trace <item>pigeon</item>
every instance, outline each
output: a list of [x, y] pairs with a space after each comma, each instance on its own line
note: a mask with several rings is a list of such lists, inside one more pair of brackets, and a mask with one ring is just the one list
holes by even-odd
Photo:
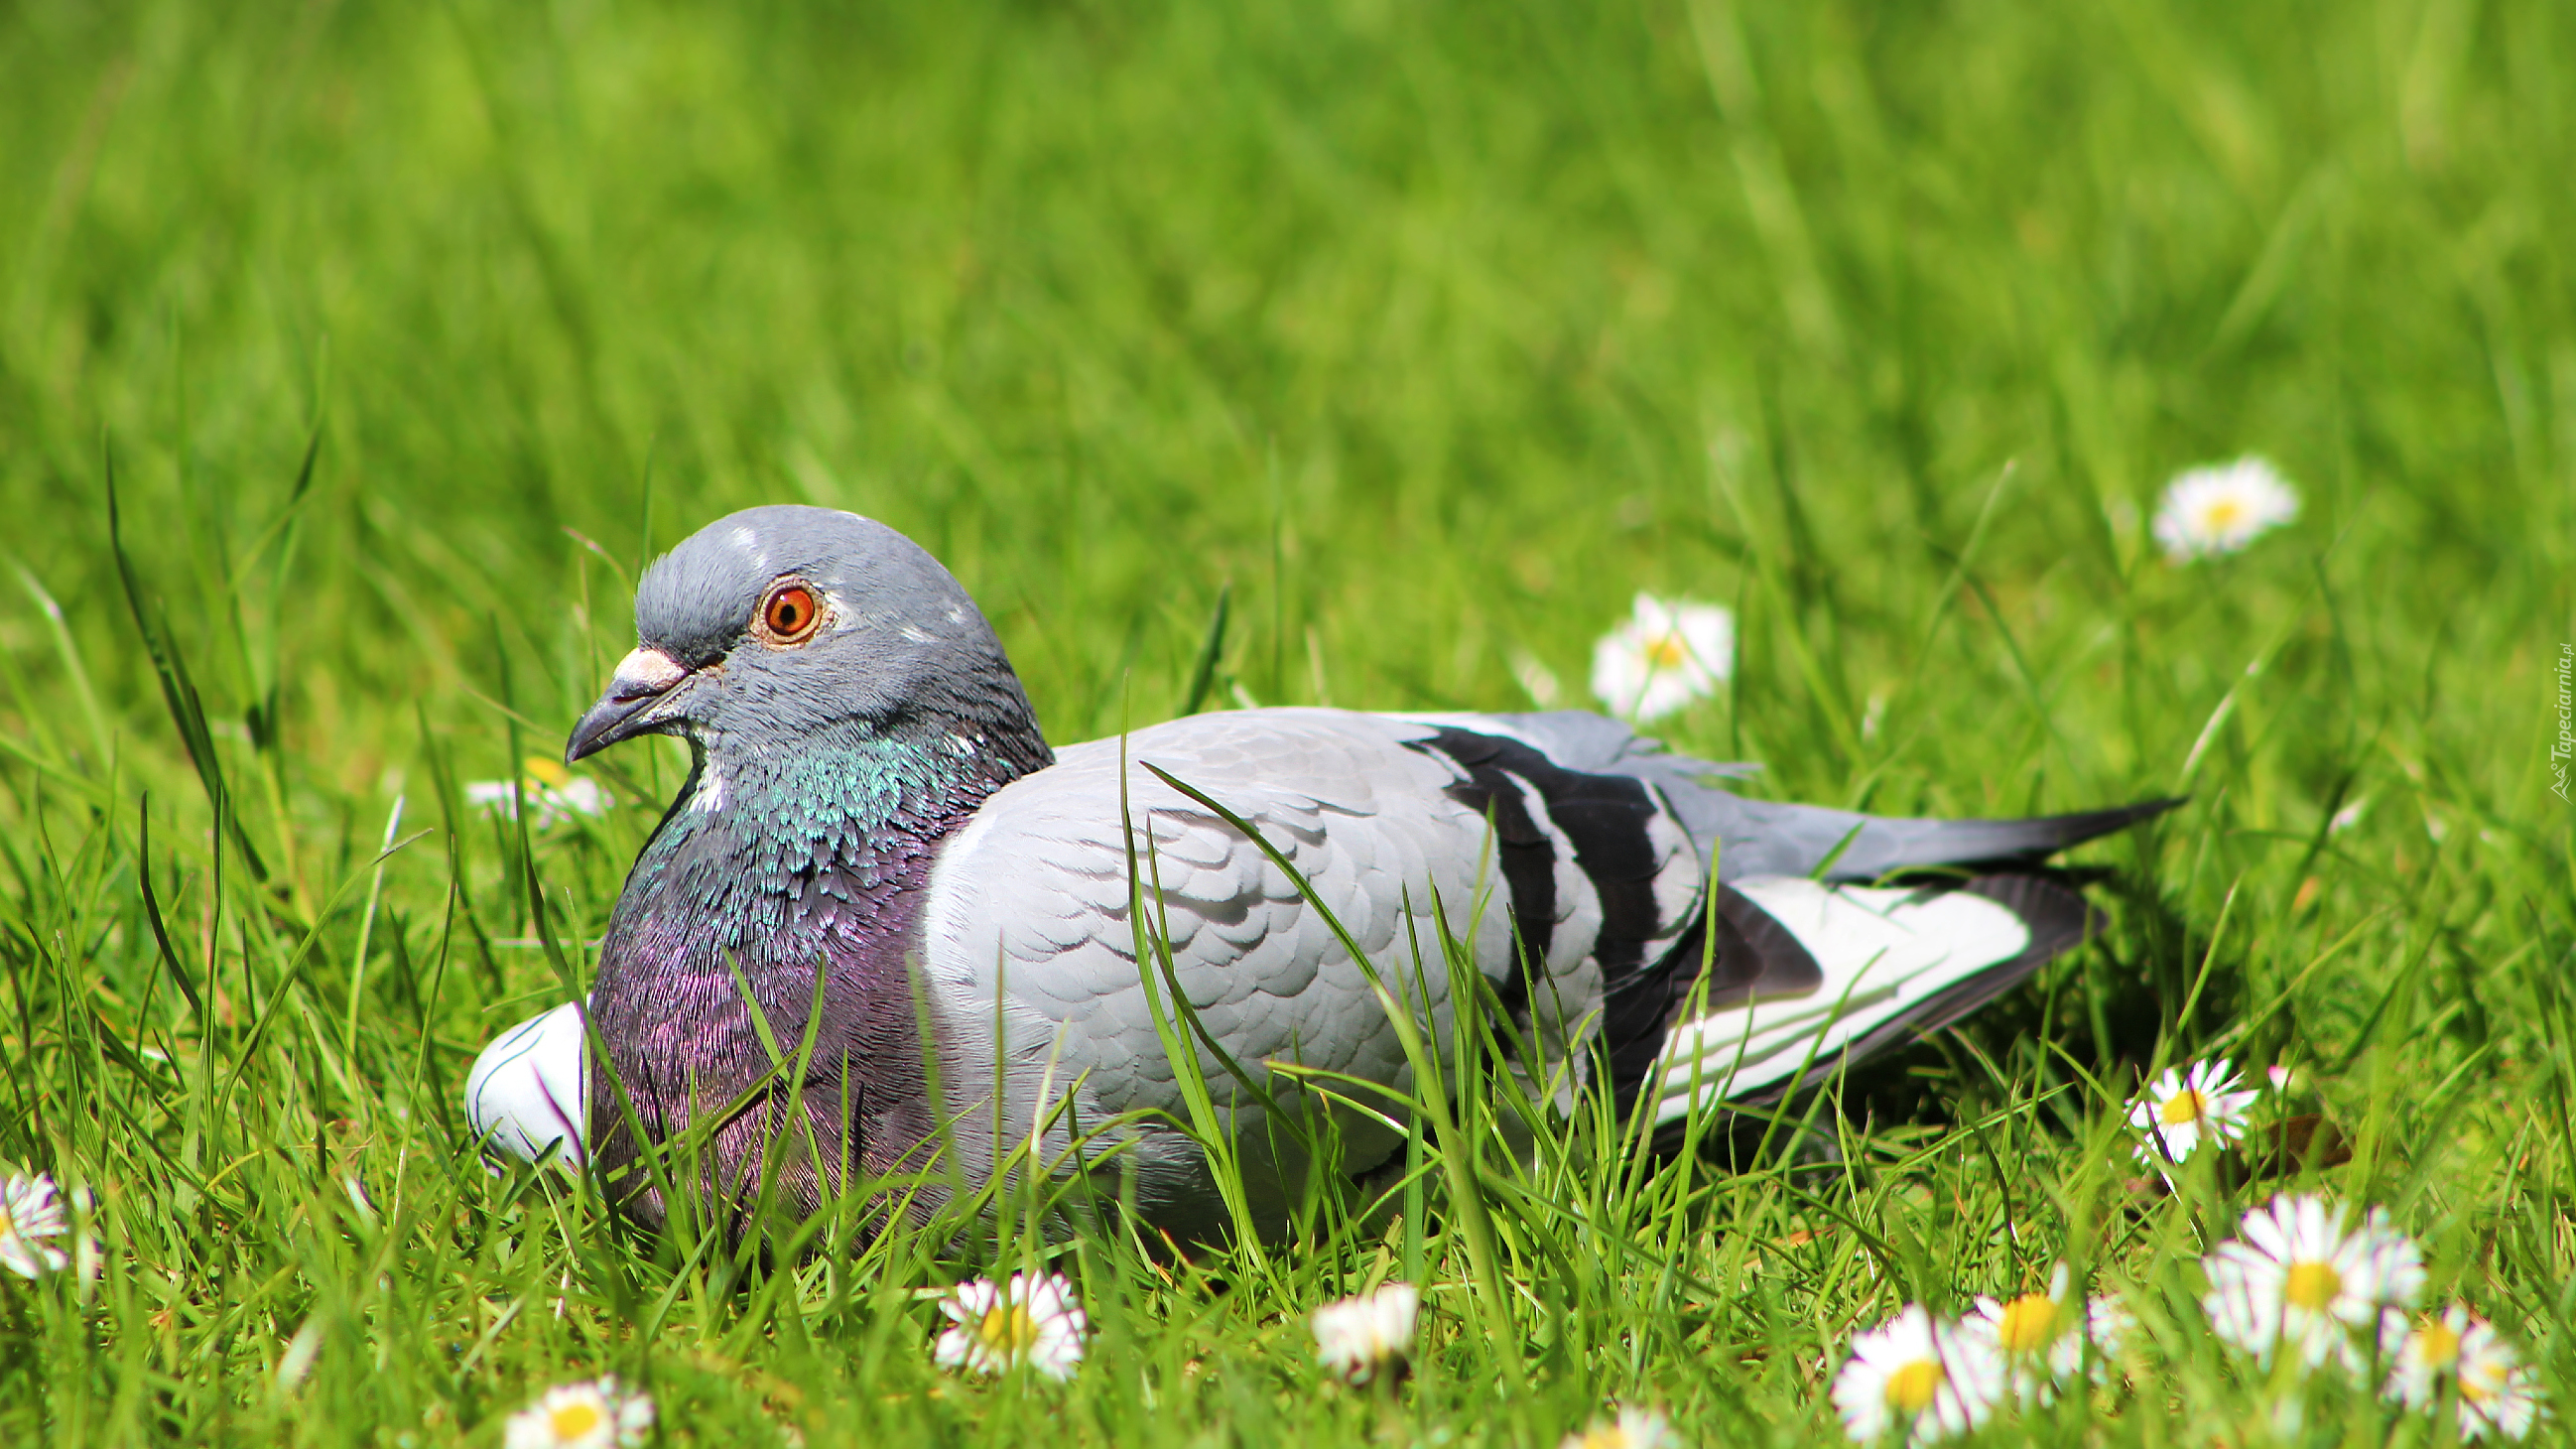
[[[698, 1190], [739, 1215], [756, 1199], [801, 1220], [844, 1191], [904, 1189], [913, 1213], [1016, 1172], [1108, 1174], [1144, 1221], [1179, 1236], [1279, 1227], [1310, 1167], [1363, 1175], [1403, 1154], [1416, 1051], [1447, 1054], [1461, 991], [1477, 996], [1538, 1083], [1601, 1089], [1659, 1124], [1800, 1092], [1850, 1064], [1958, 1020], [2088, 937], [2098, 921], [2051, 855], [2169, 809], [2173, 800], [2017, 821], [1902, 819], [1744, 797], [1721, 784], [1750, 770], [1681, 757], [1612, 718], [1578, 712], [1401, 714], [1282, 706], [1200, 714], [1052, 750], [996, 634], [965, 589], [926, 551], [884, 523], [826, 508], [769, 505], [720, 518], [653, 563], [636, 588], [637, 644], [569, 735], [568, 763], [647, 733], [685, 738], [693, 765], [615, 903], [588, 994], [502, 1033], [475, 1063], [465, 1105], [486, 1151], [588, 1169], [629, 1217], [659, 1226], [681, 1181], [654, 1152], [685, 1139]], [[1209, 1158], [1213, 1131], [1242, 1187], [1231, 1209]]]

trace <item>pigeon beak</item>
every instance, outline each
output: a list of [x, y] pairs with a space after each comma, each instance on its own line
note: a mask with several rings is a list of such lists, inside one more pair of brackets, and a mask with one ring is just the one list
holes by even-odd
[[662, 651], [640, 646], [621, 659], [603, 696], [578, 721], [568, 739], [565, 762], [574, 763], [613, 744], [636, 735], [652, 732], [663, 722], [653, 707], [692, 673]]

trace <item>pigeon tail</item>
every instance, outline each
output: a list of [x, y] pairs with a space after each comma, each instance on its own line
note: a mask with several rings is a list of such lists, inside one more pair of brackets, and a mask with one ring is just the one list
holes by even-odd
[[2034, 867], [2057, 852], [2166, 812], [2182, 803], [2180, 798], [2155, 799], [2103, 810], [2017, 819], [1951, 819], [1877, 816], [1819, 806], [1748, 799], [1710, 782], [1754, 773], [1757, 765], [1712, 763], [1669, 752], [1661, 743], [1603, 715], [1562, 711], [1486, 716], [1484, 728], [1523, 739], [1569, 770], [1637, 777], [1659, 791], [1703, 855], [1716, 854], [1721, 880], [1763, 876], [1811, 876], [1833, 882], [1871, 882], [1906, 869], [1949, 868], [1973, 871]]
[[1797, 875], [1837, 882], [1870, 882], [1909, 869], [1943, 868], [1973, 872], [2037, 866], [2056, 853], [2171, 810], [2183, 802], [2174, 797], [2101, 810], [2019, 819], [1956, 819], [1875, 816], [1830, 808], [1746, 799], [1703, 784], [1672, 793], [1675, 811], [1703, 850], [1715, 841], [1723, 879], [1762, 875]]

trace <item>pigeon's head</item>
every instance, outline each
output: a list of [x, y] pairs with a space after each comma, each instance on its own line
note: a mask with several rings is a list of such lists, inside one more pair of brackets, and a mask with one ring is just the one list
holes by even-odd
[[568, 762], [640, 734], [677, 734], [710, 751], [760, 751], [853, 723], [881, 731], [912, 717], [1009, 727], [1029, 721], [1027, 702], [994, 633], [964, 589], [928, 552], [881, 523], [846, 512], [803, 506], [768, 506], [735, 513], [700, 530], [646, 570], [635, 597], [638, 647], [621, 660], [603, 697], [577, 722], [567, 745]]

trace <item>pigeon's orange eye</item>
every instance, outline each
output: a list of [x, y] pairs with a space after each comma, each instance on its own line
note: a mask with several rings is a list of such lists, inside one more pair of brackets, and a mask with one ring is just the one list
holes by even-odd
[[763, 604], [760, 619], [767, 642], [776, 645], [801, 644], [814, 630], [820, 618], [820, 608], [812, 590], [800, 582], [784, 581], [772, 589]]

